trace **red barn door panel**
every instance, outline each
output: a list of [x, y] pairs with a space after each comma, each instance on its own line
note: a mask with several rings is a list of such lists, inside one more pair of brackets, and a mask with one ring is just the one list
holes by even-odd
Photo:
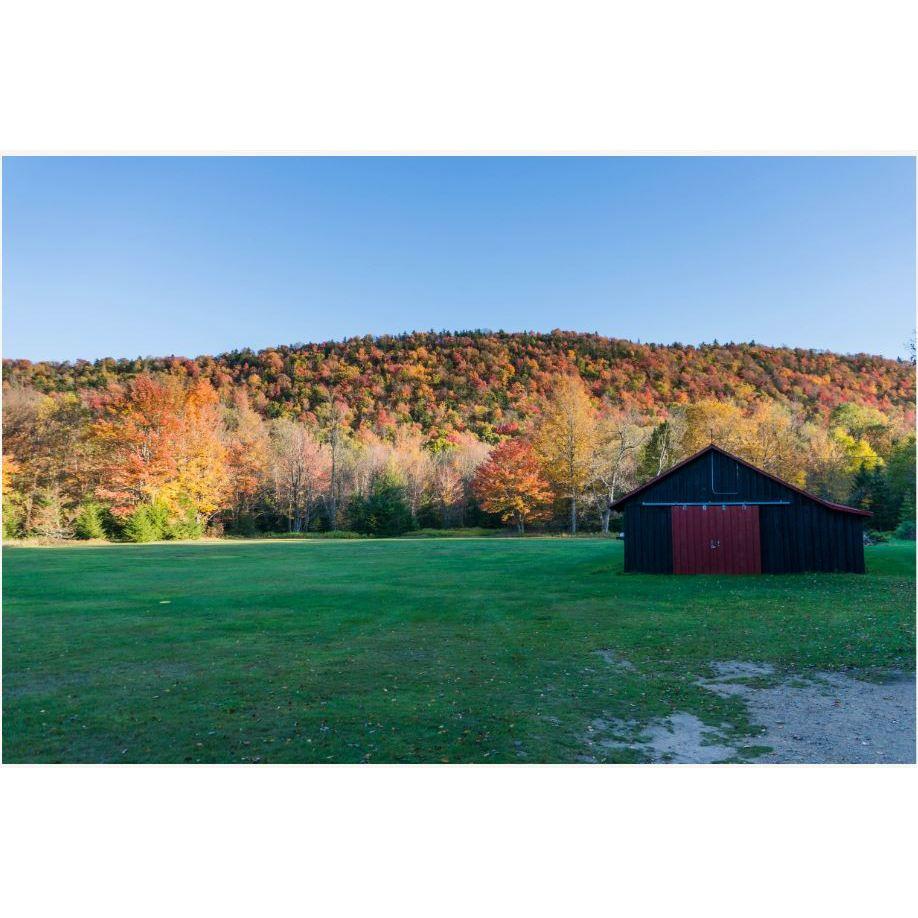
[[759, 526], [759, 511], [757, 506], [673, 506], [672, 513], [673, 572], [677, 574], [749, 574], [761, 572], [761, 556]]

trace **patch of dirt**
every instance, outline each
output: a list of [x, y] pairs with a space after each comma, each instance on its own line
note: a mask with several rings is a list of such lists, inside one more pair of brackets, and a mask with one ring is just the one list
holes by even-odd
[[[601, 749], [634, 750], [652, 762], [699, 763], [746, 761], [766, 763], [915, 763], [916, 751], [915, 740], [916, 686], [914, 673], [889, 672], [882, 683], [870, 682], [842, 673], [778, 674], [771, 665], [739, 661], [712, 663], [713, 677], [698, 680], [697, 685], [724, 697], [738, 697], [745, 704], [750, 722], [763, 728], [763, 732], [739, 744], [729, 723], [714, 728], [688, 712], [679, 712], [643, 725], [635, 721], [596, 719], [590, 726], [587, 744], [592, 754], [584, 760], [594, 760]], [[614, 655], [610, 664], [621, 667], [621, 659]], [[755, 748], [769, 747], [771, 751], [756, 755]]]
[[598, 655], [609, 665], [622, 670], [631, 671], [635, 670], [634, 664], [622, 657], [613, 650], [609, 649], [600, 649], [594, 652]]
[[[890, 672], [882, 683], [868, 682], [846, 674], [821, 672], [810, 675], [776, 676], [772, 666], [730, 661], [713, 664], [714, 678], [698, 681], [703, 687], [722, 696], [739, 696], [746, 704], [751, 722], [765, 727], [765, 733], [753, 740], [758, 745], [771, 747], [772, 751], [755, 758], [757, 762], [784, 763], [915, 763], [916, 682], [914, 673]], [[749, 679], [769, 681], [766, 685], [750, 684]]]
[[629, 749], [642, 752], [656, 762], [708, 764], [735, 759], [737, 754], [736, 747], [726, 744], [722, 732], [705, 724], [693, 714], [679, 712], [642, 728], [634, 721], [612, 721], [599, 719], [593, 722], [591, 732], [596, 737], [588, 744], [608, 749]]

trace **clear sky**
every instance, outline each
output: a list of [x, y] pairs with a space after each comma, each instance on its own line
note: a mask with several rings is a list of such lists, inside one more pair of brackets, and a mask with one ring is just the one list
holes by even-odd
[[3, 353], [7, 358], [62, 359], [175, 354], [184, 356], [361, 335], [432, 329], [577, 330], [654, 342], [748, 341], [902, 356], [915, 325], [915, 160], [899, 158], [219, 158], [200, 158], [6, 158], [3, 162]]

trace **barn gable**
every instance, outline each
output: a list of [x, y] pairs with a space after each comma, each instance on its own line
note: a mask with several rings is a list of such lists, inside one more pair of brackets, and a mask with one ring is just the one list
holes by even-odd
[[[695, 557], [685, 559], [685, 539], [714, 547], [697, 563], [709, 563], [708, 554], [722, 565], [713, 572], [738, 572], [748, 572], [749, 564], [764, 572], [840, 571], [864, 571], [862, 523], [868, 512], [829, 502], [781, 480], [712, 444], [693, 456], [620, 499], [613, 507], [625, 513], [625, 570], [666, 573], [691, 568]], [[720, 513], [704, 516], [709, 509]]]

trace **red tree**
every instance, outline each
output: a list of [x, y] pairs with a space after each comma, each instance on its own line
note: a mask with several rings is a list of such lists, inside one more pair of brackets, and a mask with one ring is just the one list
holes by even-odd
[[553, 493], [544, 477], [538, 460], [530, 444], [522, 439], [505, 440], [493, 450], [488, 460], [478, 468], [473, 484], [474, 492], [486, 512], [499, 513], [504, 522], [514, 522], [519, 532], [523, 533], [526, 522], [547, 518]]

